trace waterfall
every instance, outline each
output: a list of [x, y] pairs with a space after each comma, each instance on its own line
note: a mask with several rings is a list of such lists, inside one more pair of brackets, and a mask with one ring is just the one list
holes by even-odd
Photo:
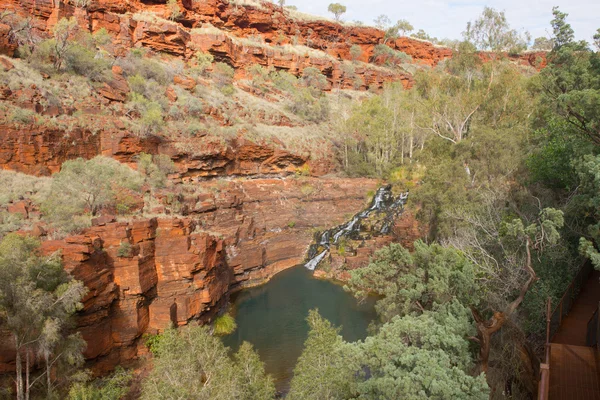
[[395, 219], [402, 211], [408, 197], [408, 192], [403, 193], [395, 198], [391, 190], [391, 184], [378, 188], [368, 208], [358, 213], [349, 221], [335, 228], [320, 233], [315, 242], [310, 248], [308, 254], [309, 261], [304, 265], [308, 270], [314, 270], [329, 252], [332, 244], [337, 244], [342, 237], [357, 237], [360, 232], [362, 220], [370, 216], [373, 212], [382, 213], [384, 214], [383, 222], [378, 234], [388, 234], [391, 230]]

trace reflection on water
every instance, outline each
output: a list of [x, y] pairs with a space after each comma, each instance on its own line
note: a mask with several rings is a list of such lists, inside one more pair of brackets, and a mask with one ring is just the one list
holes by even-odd
[[298, 266], [278, 274], [267, 284], [240, 292], [233, 300], [236, 320], [238, 327], [234, 333], [224, 338], [224, 344], [236, 350], [244, 340], [252, 343], [265, 364], [266, 371], [274, 377], [278, 391], [287, 391], [296, 361], [301, 352], [308, 333], [306, 318], [310, 309], [318, 308], [321, 315], [337, 326], [342, 326], [341, 334], [347, 342], [366, 338], [368, 324], [375, 318], [373, 299], [359, 305], [352, 295], [345, 292], [341, 286], [322, 280], [314, 279], [311, 272], [302, 266]]

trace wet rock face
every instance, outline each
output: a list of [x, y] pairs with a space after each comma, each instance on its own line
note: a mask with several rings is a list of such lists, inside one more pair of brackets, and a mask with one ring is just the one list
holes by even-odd
[[391, 242], [392, 229], [397, 218], [401, 215], [408, 196], [408, 192], [395, 196], [392, 192], [391, 184], [379, 188], [375, 193], [368, 207], [355, 215], [345, 223], [334, 228], [326, 230], [315, 235], [315, 243], [311, 245], [308, 254], [309, 259], [304, 267], [314, 271], [328, 256], [333, 246], [337, 246], [338, 252], [341, 246], [346, 246], [341, 243], [349, 240], [364, 241], [383, 236], [390, 238], [382, 240], [386, 244]]
[[[143, 334], [161, 331], [172, 324], [183, 325], [195, 320], [208, 321], [227, 300], [231, 291], [262, 283], [279, 271], [302, 263], [312, 239], [313, 231], [340, 224], [366, 206], [365, 191], [376, 189], [377, 181], [367, 179], [339, 179], [292, 178], [288, 179], [219, 180], [196, 183], [202, 189], [181, 199], [185, 217], [139, 218], [126, 222], [115, 222], [114, 217], [105, 216], [94, 219], [92, 227], [81, 234], [58, 240], [46, 240], [41, 247], [45, 253], [61, 252], [65, 268], [76, 279], [83, 281], [90, 291], [84, 300], [84, 308], [77, 317], [78, 329], [88, 344], [84, 354], [95, 373], [104, 374], [119, 364], [126, 365], [146, 352], [141, 339]], [[7, 350], [0, 346], [0, 372], [14, 369], [14, 355], [10, 349], [10, 338], [0, 332], [0, 343], [7, 343]], [[27, 213], [27, 204], [14, 204], [14, 212]]]

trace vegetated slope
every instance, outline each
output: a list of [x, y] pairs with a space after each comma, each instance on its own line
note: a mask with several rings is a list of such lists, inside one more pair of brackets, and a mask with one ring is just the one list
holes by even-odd
[[[91, 2], [80, 8], [64, 2], [12, 2], [6, 7], [16, 13], [3, 15], [0, 44], [3, 53], [20, 58], [1, 58], [0, 81], [0, 164], [2, 168], [39, 176], [56, 175], [50, 179], [2, 175], [11, 195], [1, 203], [2, 234], [14, 230], [44, 238], [42, 249], [50, 253], [61, 248], [66, 269], [90, 288], [78, 324], [89, 345], [84, 356], [97, 361], [96, 368], [101, 372], [132, 359], [145, 350], [140, 344], [142, 334], [199, 319], [210, 319], [230, 289], [262, 281], [281, 269], [301, 262], [314, 230], [340, 224], [364, 206], [365, 193], [376, 188], [376, 180], [312, 179], [337, 170], [336, 148], [343, 146], [338, 127], [359, 101], [388, 82], [399, 81], [405, 88], [412, 84], [411, 70], [435, 65], [453, 53], [423, 41], [401, 38], [382, 44], [383, 32], [369, 27], [352, 27], [322, 20], [308, 20], [267, 3], [247, 6], [223, 2], [199, 2], [178, 4], [180, 15], [175, 21], [166, 20], [172, 11], [164, 4]], [[67, 218], [57, 214], [61, 204], [69, 206], [81, 188], [61, 193], [69, 181], [64, 162], [80, 157], [91, 159], [101, 154], [137, 169], [132, 185], [109, 184], [110, 199], [95, 208], [76, 201], [78, 209]], [[133, 172], [122, 173], [104, 158], [86, 166], [91, 172], [102, 171], [105, 183]], [[3, 349], [2, 370], [11, 370], [14, 353]], [[352, 46], [359, 46], [360, 55], [351, 55]], [[369, 255], [361, 251], [359, 262], [365, 262]], [[158, 176], [164, 183], [151, 182]], [[295, 179], [279, 180], [284, 175]]]

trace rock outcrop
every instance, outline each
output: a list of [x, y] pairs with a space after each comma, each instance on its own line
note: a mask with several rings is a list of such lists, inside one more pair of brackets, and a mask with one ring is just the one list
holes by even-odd
[[[221, 305], [225, 304], [231, 291], [264, 282], [279, 271], [301, 263], [312, 240], [312, 231], [340, 224], [366, 205], [365, 192], [376, 188], [376, 180], [358, 179], [291, 178], [287, 179], [238, 179], [203, 182], [198, 193], [181, 197], [183, 217], [138, 218], [117, 223], [111, 216], [94, 219], [94, 225], [81, 234], [63, 239], [43, 241], [42, 250], [47, 253], [61, 252], [65, 267], [75, 278], [84, 282], [90, 291], [84, 300], [84, 308], [77, 317], [78, 329], [88, 344], [84, 354], [94, 371], [99, 374], [106, 373], [117, 365], [126, 365], [146, 351], [140, 339], [144, 333], [153, 333], [164, 329], [172, 324], [183, 325], [193, 320], [209, 321]], [[2, 340], [9, 347], [0, 351], [0, 371], [11, 371], [14, 354], [10, 352], [10, 339], [4, 335]], [[27, 212], [27, 204], [15, 203], [13, 212]]]

